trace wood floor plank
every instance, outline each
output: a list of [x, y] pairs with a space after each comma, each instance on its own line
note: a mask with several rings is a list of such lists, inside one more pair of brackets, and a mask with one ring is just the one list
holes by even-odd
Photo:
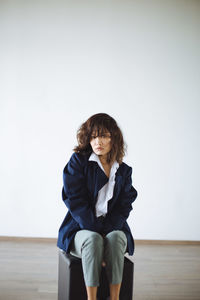
[[[134, 285], [134, 300], [200, 300], [200, 245], [172, 244], [149, 244], [136, 242], [135, 254], [131, 259], [135, 262]], [[6, 239], [8, 240], [0, 240], [0, 300], [57, 300], [58, 256], [58, 250], [54, 239], [45, 243], [45, 239], [38, 241], [26, 241], [26, 239], [16, 240]], [[82, 300], [80, 299], [71, 299], [74, 300]]]
[[133, 259], [135, 263], [135, 271], [134, 300], [145, 300], [149, 299], [156, 300], [200, 300], [200, 245], [186, 245], [144, 245], [136, 244], [135, 256], [134, 254]]
[[21, 241], [10, 241], [2, 242], [1, 240], [0, 247], [0, 300], [38, 300], [42, 299], [57, 300], [57, 269], [58, 265], [57, 260], [57, 256], [58, 250], [55, 243], [37, 243]]

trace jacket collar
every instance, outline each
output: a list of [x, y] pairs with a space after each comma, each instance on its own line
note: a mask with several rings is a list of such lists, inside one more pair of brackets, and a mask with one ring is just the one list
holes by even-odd
[[[105, 172], [101, 162], [98, 155], [95, 153], [93, 151], [88, 160], [90, 161], [94, 161], [98, 163], [99, 167], [104, 171], [102, 172]], [[117, 170], [119, 167], [119, 163], [115, 160], [113, 164], [112, 165], [110, 172], [110, 176], [109, 178], [113, 177], [117, 171]]]

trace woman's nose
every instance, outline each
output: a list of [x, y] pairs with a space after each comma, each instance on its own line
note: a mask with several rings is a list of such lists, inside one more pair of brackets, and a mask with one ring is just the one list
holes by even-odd
[[97, 144], [101, 144], [102, 143], [102, 139], [100, 137], [96, 137], [95, 141], [96, 141]]

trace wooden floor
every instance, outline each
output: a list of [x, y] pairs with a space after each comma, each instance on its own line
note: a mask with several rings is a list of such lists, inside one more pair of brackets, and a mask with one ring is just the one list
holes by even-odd
[[[135, 264], [134, 283], [134, 300], [200, 300], [200, 245], [155, 245], [141, 244], [136, 242], [136, 250], [135, 254], [132, 258]], [[57, 300], [58, 251], [55, 241], [48, 241], [12, 240], [3, 240], [1, 237], [0, 242], [0, 300], [38, 300], [42, 299], [51, 300]], [[76, 300], [82, 299], [72, 299]]]
[[200, 300], [200, 245], [136, 245], [136, 252], [133, 260], [135, 261], [134, 292], [134, 300]]

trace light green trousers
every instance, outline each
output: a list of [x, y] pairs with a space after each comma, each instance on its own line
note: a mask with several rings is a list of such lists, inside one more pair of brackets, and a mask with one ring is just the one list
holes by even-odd
[[124, 232], [119, 230], [111, 232], [104, 237], [103, 237], [98, 233], [92, 231], [86, 230], [81, 230], [76, 233], [73, 241], [71, 249], [71, 254], [76, 256], [82, 259], [82, 263], [84, 278], [86, 286], [99, 286], [101, 270], [102, 266], [102, 260], [107, 265], [105, 266], [108, 279], [110, 284], [117, 284], [121, 283], [123, 274], [124, 260], [124, 255], [126, 251], [127, 245], [127, 240], [126, 236]]

